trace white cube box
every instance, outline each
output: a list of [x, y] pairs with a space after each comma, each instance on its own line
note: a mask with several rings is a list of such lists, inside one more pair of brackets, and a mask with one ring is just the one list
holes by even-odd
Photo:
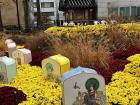
[[65, 73], [62, 78], [63, 90], [63, 105], [98, 105], [105, 105], [105, 82], [104, 78], [95, 71], [96, 70], [86, 68], [78, 67], [70, 71]]
[[7, 46], [8, 53], [9, 57], [12, 57], [12, 54], [15, 50], [16, 52], [16, 45], [13, 41], [13, 43], [8, 43]]
[[14, 59], [6, 57], [7, 56], [2, 56], [4, 57], [0, 57], [0, 83], [9, 83], [13, 78], [16, 74], [16, 64]]
[[8, 51], [8, 44], [13, 43], [15, 42], [11, 39], [6, 39], [4, 43], [4, 47], [5, 51]]
[[12, 57], [13, 58], [15, 59], [17, 64], [21, 65], [22, 64], [27, 64], [31, 62], [32, 61], [32, 57], [31, 52], [29, 49], [23, 48], [21, 49], [17, 49], [17, 50], [13, 52]]

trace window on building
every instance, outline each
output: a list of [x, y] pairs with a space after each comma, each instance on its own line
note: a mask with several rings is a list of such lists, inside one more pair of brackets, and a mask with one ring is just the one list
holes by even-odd
[[108, 15], [111, 15], [118, 16], [118, 11], [119, 13], [118, 9], [119, 10], [116, 6], [116, 8], [108, 8]]
[[34, 12], [34, 20], [37, 21], [37, 12]]
[[45, 16], [49, 16], [47, 17], [51, 16], [54, 16], [54, 12], [42, 12], [42, 14], [40, 15]]
[[118, 15], [118, 8], [113, 8], [113, 15]]
[[37, 7], [36, 3], [33, 3], [33, 7], [36, 8], [37, 8]]
[[136, 6], [132, 6], [131, 9], [131, 16], [136, 16], [137, 14]]
[[130, 16], [130, 7], [121, 7], [120, 10], [120, 16]]
[[54, 12], [47, 12], [47, 16], [54, 16]]
[[140, 7], [137, 7], [137, 16], [140, 16]]
[[54, 2], [42, 2], [41, 4], [41, 8], [53, 8], [54, 6]]
[[85, 17], [85, 13], [84, 9], [78, 9], [74, 11], [74, 15], [75, 19], [84, 19]]
[[130, 16], [130, 7], [126, 7], [125, 10], [125, 16]]
[[109, 16], [112, 15], [113, 9], [112, 8], [108, 8], [108, 14]]
[[125, 16], [125, 7], [120, 7], [120, 16]]
[[37, 12], [34, 12], [34, 16], [37, 16]]

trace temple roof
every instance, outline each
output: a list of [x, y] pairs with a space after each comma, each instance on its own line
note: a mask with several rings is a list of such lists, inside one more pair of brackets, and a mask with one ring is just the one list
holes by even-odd
[[68, 9], [73, 9], [76, 8], [74, 9], [79, 8], [95, 8], [93, 7], [97, 6], [95, 0], [60, 0], [59, 6], [59, 10], [64, 11]]

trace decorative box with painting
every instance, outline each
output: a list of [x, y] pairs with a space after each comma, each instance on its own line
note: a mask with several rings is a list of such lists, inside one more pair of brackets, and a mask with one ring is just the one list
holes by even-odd
[[21, 48], [23, 49], [17, 49], [17, 50], [13, 52], [12, 57], [13, 58], [15, 59], [17, 64], [21, 65], [22, 64], [27, 64], [31, 62], [32, 60], [32, 58], [31, 51], [25, 48]]
[[95, 71], [96, 70], [86, 68], [78, 67], [70, 71], [65, 73], [62, 78], [63, 88], [63, 105], [105, 105], [105, 82], [104, 78]]
[[5, 39], [4, 48], [6, 52], [7, 52], [9, 57], [12, 57], [12, 53], [16, 50], [16, 44], [13, 40], [9, 39], [7, 39], [6, 41]]
[[7, 48], [9, 57], [12, 57], [12, 54], [15, 50], [16, 52], [16, 44], [14, 43], [9, 43], [7, 46], [8, 50]]
[[45, 59], [42, 61], [42, 68], [44, 71], [45, 69], [48, 76], [54, 75], [53, 76], [61, 77], [63, 74], [64, 73], [69, 70], [70, 70], [70, 62], [68, 58], [63, 56], [59, 54], [57, 55], [55, 55]]
[[8, 51], [8, 44], [12, 43], [16, 43], [11, 39], [6, 39], [4, 43], [4, 47], [5, 51]]
[[16, 74], [16, 64], [14, 59], [6, 57], [7, 56], [2, 56], [4, 57], [0, 57], [0, 83], [9, 83], [13, 78]]

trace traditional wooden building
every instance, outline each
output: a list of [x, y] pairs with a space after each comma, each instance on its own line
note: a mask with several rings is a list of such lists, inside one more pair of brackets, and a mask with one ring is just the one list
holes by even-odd
[[66, 12], [65, 13], [65, 17], [66, 21], [70, 21], [73, 20], [71, 21], [86, 20], [93, 20], [97, 19], [97, 4], [95, 0], [60, 0], [59, 6], [59, 10], [62, 11]]

